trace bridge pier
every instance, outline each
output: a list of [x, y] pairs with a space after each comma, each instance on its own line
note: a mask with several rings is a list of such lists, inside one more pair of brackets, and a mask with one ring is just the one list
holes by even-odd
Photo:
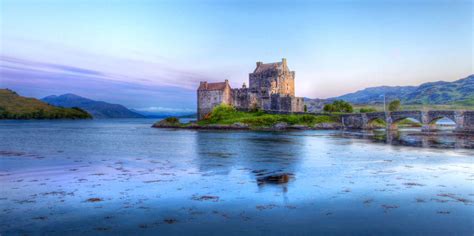
[[386, 115], [386, 130], [389, 131], [394, 131], [398, 130], [397, 124], [393, 122], [393, 121], [390, 115], [388, 115], [390, 114]]
[[458, 133], [474, 134], [474, 111], [465, 111], [463, 112], [456, 112], [455, 116], [455, 120], [456, 124], [455, 132]]
[[433, 132], [437, 130], [437, 128], [436, 124], [422, 124], [422, 126], [421, 131], [424, 132]]

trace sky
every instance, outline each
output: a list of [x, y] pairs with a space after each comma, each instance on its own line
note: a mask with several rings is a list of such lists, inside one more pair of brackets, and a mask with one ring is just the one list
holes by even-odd
[[375, 86], [417, 85], [426, 82], [443, 80], [452, 81], [474, 74], [474, 0], [332, 0], [292, 1], [268, 0], [254, 1], [210, 0], [204, 1], [114, 0], [0, 0], [0, 88], [10, 88], [25, 96], [41, 98], [50, 95], [72, 93], [93, 99], [122, 104], [130, 108], [153, 111], [181, 110], [188, 111], [196, 109], [196, 90], [200, 81], [218, 82], [228, 79], [233, 87], [240, 87], [254, 69], [256, 61], [275, 62], [287, 57], [289, 69], [296, 71], [296, 95], [313, 98], [328, 98]]

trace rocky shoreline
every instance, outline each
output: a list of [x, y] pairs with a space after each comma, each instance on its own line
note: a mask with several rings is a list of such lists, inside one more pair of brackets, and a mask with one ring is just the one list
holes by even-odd
[[[280, 131], [303, 130], [343, 130], [345, 129], [341, 123], [334, 122], [330, 123], [320, 123], [313, 126], [301, 125], [291, 125], [284, 122], [279, 122], [272, 126], [268, 127], [260, 127], [250, 126], [246, 124], [240, 122], [232, 124], [211, 124], [201, 125], [194, 122], [186, 123], [181, 123], [178, 121], [172, 121], [162, 120], [152, 125], [153, 128], [179, 129], [198, 130], [242, 130], [265, 131]], [[431, 132], [423, 131], [410, 134], [416, 136], [456, 136], [473, 137], [474, 133], [468, 132], [451, 132], [453, 133], [430, 131]]]
[[185, 124], [177, 122], [171, 122], [164, 120], [162, 120], [152, 125], [153, 128], [164, 128], [183, 129], [206, 130], [252, 130], [273, 131], [280, 130], [278, 131], [287, 130], [334, 130], [343, 129], [342, 124], [338, 123], [320, 123], [313, 126], [299, 125], [291, 125], [284, 122], [279, 122], [272, 126], [268, 127], [254, 127], [240, 122], [232, 124], [213, 124], [201, 125], [193, 122]]

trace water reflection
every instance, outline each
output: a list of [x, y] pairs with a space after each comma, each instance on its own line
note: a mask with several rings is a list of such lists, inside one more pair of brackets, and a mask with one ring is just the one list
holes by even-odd
[[269, 184], [281, 186], [283, 191], [287, 192], [287, 183], [296, 178], [294, 172], [298, 169], [303, 157], [301, 154], [305, 140], [282, 132], [257, 132], [253, 133], [243, 132], [212, 132], [200, 131], [195, 134], [195, 146], [197, 157], [197, 165], [200, 171], [208, 175], [228, 175], [236, 166], [250, 174], [257, 185], [261, 188]]
[[335, 133], [334, 136], [347, 138], [366, 139], [376, 143], [384, 143], [396, 146], [403, 146], [427, 148], [455, 149], [461, 148], [474, 149], [474, 137], [468, 136], [456, 135], [449, 131], [441, 131], [431, 134], [422, 133], [415, 129], [407, 129], [405, 130], [392, 131], [378, 130], [369, 131], [347, 132]]

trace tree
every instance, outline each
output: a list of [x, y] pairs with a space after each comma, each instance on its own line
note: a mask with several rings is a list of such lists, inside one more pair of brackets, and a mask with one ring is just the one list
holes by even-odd
[[337, 100], [330, 104], [326, 104], [323, 109], [326, 112], [336, 112], [351, 113], [353, 112], [353, 108], [351, 104], [342, 100]]
[[304, 112], [307, 112], [307, 105], [305, 103], [304, 108]]
[[400, 106], [401, 104], [399, 100], [395, 100], [389, 103], [389, 108], [388, 106], [389, 111], [394, 112], [392, 111], [396, 111], [400, 109]]

